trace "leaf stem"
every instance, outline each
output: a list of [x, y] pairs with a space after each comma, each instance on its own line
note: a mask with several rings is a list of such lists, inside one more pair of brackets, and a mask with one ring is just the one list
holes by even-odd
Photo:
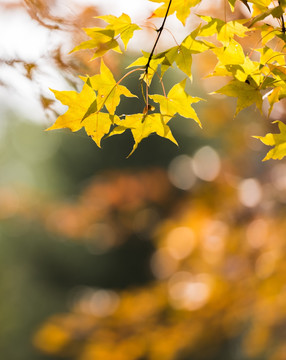
[[100, 107], [99, 110], [96, 111], [96, 113], [99, 113], [101, 111], [105, 104], [107, 100], [116, 86], [118, 86], [121, 82], [122, 81], [128, 76], [134, 72], [137, 71], [141, 71], [145, 69], [143, 68], [138, 68], [134, 69], [125, 74], [123, 77], [118, 80], [107, 95], [104, 99], [103, 102]]
[[169, 2], [164, 19], [160, 28], [158, 30], [157, 28], [158, 35], [155, 42], [148, 59], [148, 61], [145, 67], [145, 73], [148, 74], [148, 71], [150, 64], [152, 58], [156, 47], [163, 30], [169, 11], [172, 1], [173, 0], [169, 0]]

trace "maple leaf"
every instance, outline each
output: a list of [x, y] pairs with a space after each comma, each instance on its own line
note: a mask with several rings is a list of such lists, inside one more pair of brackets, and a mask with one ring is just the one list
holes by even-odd
[[[199, 33], [200, 29], [198, 28], [190, 34], [184, 39], [180, 45], [171, 48], [152, 57], [149, 68], [152, 70], [150, 72], [148, 69], [148, 79], [150, 83], [159, 65], [161, 65], [161, 78], [170, 66], [171, 67], [173, 63], [177, 64], [178, 68], [191, 78], [192, 55], [200, 53], [205, 51], [210, 48], [210, 44], [208, 44], [203, 41], [197, 40], [196, 38]], [[150, 54], [142, 51], [144, 57], [140, 57], [127, 67], [142, 66], [146, 66]]]
[[192, 72], [191, 73], [192, 61], [192, 55], [204, 52], [210, 48], [210, 46], [204, 42], [196, 39], [196, 38], [199, 33], [200, 29], [198, 28], [185, 38], [180, 45], [170, 48], [170, 49], [155, 56], [155, 59], [164, 59], [161, 62], [161, 76], [163, 76], [167, 69], [175, 62], [179, 69], [191, 78]]
[[267, 46], [264, 46], [264, 47], [260, 49], [257, 49], [255, 50], [261, 54], [260, 61], [260, 63], [264, 65], [270, 63], [276, 62], [280, 65], [285, 65], [285, 54], [282, 52], [275, 51]]
[[89, 28], [84, 30], [91, 39], [83, 42], [74, 48], [71, 53], [76, 51], [88, 49], [94, 49], [94, 54], [91, 60], [92, 60], [98, 57], [102, 57], [105, 53], [111, 50], [115, 51], [119, 53], [122, 53], [118, 43], [114, 38], [115, 34], [114, 30], [97, 28]]
[[280, 133], [275, 134], [269, 133], [264, 136], [265, 137], [259, 136], [252, 136], [255, 138], [259, 139], [263, 143], [266, 145], [270, 146], [274, 146], [275, 147], [268, 152], [263, 160], [264, 161], [271, 159], [276, 159], [280, 160], [284, 157], [286, 156], [286, 125], [282, 122], [278, 120], [273, 122], [274, 123], [278, 123], [278, 128], [279, 126]]
[[116, 119], [119, 120], [119, 119], [120, 118], [115, 115], [111, 115], [107, 113], [99, 112], [92, 114], [83, 120], [83, 125], [87, 134], [88, 135], [92, 137], [92, 138], [98, 146], [99, 147], [101, 147], [101, 141], [104, 136], [109, 133], [111, 127], [114, 123]]
[[214, 69], [213, 73], [209, 74], [208, 77], [215, 76], [232, 76], [236, 79], [242, 82], [247, 82], [255, 86], [255, 85], [260, 86], [264, 79], [262, 72], [261, 65], [259, 62], [252, 61], [248, 56], [246, 56], [243, 63], [237, 64], [223, 64], [219, 61]]
[[271, 15], [275, 18], [280, 18], [283, 14], [284, 11], [283, 10], [281, 6], [278, 6], [273, 8], [267, 9], [269, 8], [263, 5], [259, 6], [258, 4], [258, 9], [264, 11], [256, 16], [253, 19], [249, 25], [249, 27], [252, 27], [255, 23], [264, 19], [268, 16]]
[[109, 136], [111, 136], [123, 133], [125, 130], [130, 129], [132, 133], [135, 142], [133, 148], [128, 157], [135, 151], [141, 141], [145, 138], [154, 133], [169, 140], [178, 145], [172, 134], [171, 130], [166, 122], [170, 120], [169, 117], [167, 120], [162, 114], [158, 113], [151, 114], [138, 114], [126, 115], [125, 119], [123, 120], [116, 121], [116, 125], [120, 125], [112, 131]]
[[65, 105], [69, 106], [69, 109], [63, 115], [59, 116], [54, 124], [46, 130], [50, 130], [66, 128], [70, 129], [73, 133], [84, 127], [87, 133], [96, 143], [100, 148], [100, 143], [103, 136], [109, 132], [111, 126], [118, 117], [110, 115], [106, 113], [96, 112], [96, 96], [95, 92], [88, 84], [84, 84], [82, 90], [79, 94], [75, 91], [64, 91], [50, 90], [54, 93], [55, 97]]
[[92, 59], [103, 56], [107, 51], [112, 50], [122, 54], [122, 52], [115, 37], [119, 34], [126, 50], [129, 41], [133, 36], [134, 30], [142, 30], [138, 25], [131, 23], [131, 19], [128, 15], [123, 13], [120, 17], [112, 16], [114, 15], [99, 16], [95, 17], [103, 20], [110, 24], [103, 28], [96, 27], [90, 28], [85, 28], [84, 30], [91, 39], [83, 42], [79, 45], [74, 48], [71, 52], [86, 49], [94, 49], [94, 54]]
[[191, 77], [192, 54], [196, 54], [201, 53], [209, 49], [210, 46], [204, 42], [199, 40], [196, 40], [196, 38], [200, 32], [200, 28], [198, 28], [185, 38], [181, 44], [178, 48], [177, 56], [174, 59], [179, 69], [185, 73], [190, 77]]
[[123, 13], [120, 17], [117, 17], [113, 15], [99, 16], [95, 17], [103, 20], [109, 24], [105, 29], [114, 31], [114, 35], [116, 36], [120, 35], [120, 36], [126, 50], [129, 41], [133, 36], [134, 31], [142, 29], [136, 24], [131, 23], [131, 19], [130, 18], [127, 14]]
[[85, 84], [84, 85], [81, 92], [79, 93], [75, 91], [63, 91], [51, 90], [54, 94], [57, 100], [58, 100], [64, 105], [69, 106], [69, 109], [63, 115], [59, 116], [54, 124], [46, 130], [50, 130], [64, 128], [68, 128], [74, 132], [80, 130], [83, 126], [82, 120], [87, 112], [91, 105], [96, 99], [96, 93], [89, 85]]
[[246, 21], [245, 19], [226, 22], [222, 20], [208, 16], [198, 16], [203, 20], [208, 23], [202, 27], [199, 34], [201, 36], [206, 37], [214, 35], [217, 35], [217, 39], [225, 45], [227, 45], [232, 40], [235, 35], [239, 37], [244, 37], [248, 35], [246, 33], [250, 31], [249, 28], [243, 25]]
[[91, 86], [94, 90], [98, 91], [97, 106], [99, 111], [105, 106], [109, 113], [112, 115], [115, 113], [116, 108], [120, 102], [120, 96], [123, 95], [127, 97], [138, 97], [132, 93], [124, 86], [120, 85], [115, 80], [111, 71], [106, 65], [103, 60], [101, 60], [100, 73], [89, 78], [84, 80], [89, 82]]
[[[201, 2], [201, 0], [173, 0], [170, 7], [169, 12], [170, 15], [176, 12], [176, 14], [177, 18], [181, 21], [184, 26], [186, 21], [186, 20], [190, 14], [190, 8], [195, 6]], [[165, 17], [169, 2], [169, 0], [148, 0], [153, 2], [160, 3], [164, 2], [165, 3], [155, 10], [151, 16], [152, 17]]]
[[273, 108], [274, 104], [278, 102], [286, 97], [286, 70], [284, 66], [278, 66], [273, 64], [269, 64], [268, 66], [271, 71], [271, 72], [274, 77], [272, 86], [274, 87], [268, 94], [267, 96], [268, 100], [270, 106], [268, 112], [268, 116], [269, 116]]
[[242, 47], [239, 43], [234, 40], [231, 40], [228, 44], [222, 47], [218, 47], [211, 50], [216, 54], [216, 55], [222, 65], [224, 65], [243, 64], [245, 61], [245, 57], [244, 52]]
[[247, 83], [239, 81], [235, 79], [220, 89], [214, 92], [217, 93], [222, 94], [233, 97], [237, 97], [237, 105], [235, 115], [236, 116], [240, 111], [254, 103], [255, 103], [258, 109], [262, 112], [262, 96], [260, 92], [258, 86], [254, 87]]
[[177, 113], [182, 116], [186, 118], [190, 118], [195, 120], [199, 125], [201, 127], [200, 121], [195, 111], [191, 106], [192, 103], [198, 102], [203, 99], [197, 97], [193, 97], [186, 93], [185, 90], [186, 79], [181, 82], [173, 86], [166, 97], [158, 94], [152, 95], [148, 95], [152, 100], [160, 104], [160, 110], [162, 115], [170, 117], [174, 116]]
[[[154, 75], [157, 71], [158, 67], [164, 60], [163, 56], [153, 56], [149, 64], [148, 69], [148, 74], [145, 73], [139, 78], [144, 80], [149, 86], [151, 83]], [[149, 59], [150, 53], [148, 53], [144, 51], [142, 51], [143, 55], [144, 56], [140, 57], [133, 62], [129, 65], [128, 64], [127, 68], [139, 66], [143, 68], [147, 65]]]

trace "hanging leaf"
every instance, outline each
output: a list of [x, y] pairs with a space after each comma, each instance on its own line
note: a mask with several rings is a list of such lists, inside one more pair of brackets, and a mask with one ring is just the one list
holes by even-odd
[[65, 105], [70, 106], [66, 113], [58, 117], [55, 123], [46, 130], [52, 130], [56, 129], [67, 128], [74, 132], [80, 130], [83, 126], [86, 132], [96, 143], [100, 147], [101, 140], [110, 130], [111, 125], [113, 124], [115, 120], [119, 120], [118, 116], [113, 116], [107, 113], [97, 112], [96, 96], [95, 92], [88, 84], [84, 84], [82, 91], [78, 93], [74, 91], [60, 91], [52, 90], [56, 98]]
[[193, 97], [186, 93], [185, 90], [186, 79], [181, 82], [173, 86], [166, 97], [157, 94], [148, 96], [155, 102], [160, 104], [160, 111], [162, 115], [170, 117], [174, 116], [177, 113], [182, 116], [186, 118], [190, 118], [195, 120], [199, 125], [201, 127], [200, 121], [195, 111], [191, 106], [192, 103], [197, 103], [203, 99], [197, 97]]
[[[170, 15], [176, 12], [176, 14], [177, 18], [181, 21], [184, 26], [186, 21], [186, 20], [190, 14], [190, 8], [195, 6], [201, 2], [201, 0], [173, 0], [170, 7], [169, 11], [169, 15]], [[158, 3], [163, 3], [161, 2], [165, 3], [162, 5], [154, 11], [151, 17], [164, 17], [166, 13], [169, 4], [169, 0], [148, 0], [150, 1]]]
[[254, 136], [254, 138], [256, 138], [260, 140], [266, 145], [270, 146], [274, 146], [274, 148], [269, 151], [263, 160], [264, 161], [271, 159], [276, 159], [280, 160], [284, 157], [286, 156], [286, 125], [281, 121], [276, 120], [272, 123], [277, 123], [280, 131], [280, 133], [276, 134], [269, 133], [264, 136], [265, 137], [259, 136]]
[[162, 114], [158, 113], [152, 114], [140, 114], [126, 115], [125, 119], [115, 123], [119, 126], [113, 130], [110, 134], [110, 136], [120, 134], [122, 134], [125, 130], [130, 129], [132, 133], [135, 143], [131, 152], [128, 157], [135, 151], [141, 141], [145, 138], [154, 133], [169, 140], [178, 145], [172, 134], [172, 133], [169, 127], [166, 123], [169, 119], [169, 118], [166, 119]]
[[121, 95], [128, 97], [138, 97], [132, 93], [124, 86], [120, 85], [115, 80], [112, 73], [106, 65], [102, 59], [101, 61], [100, 74], [95, 75], [87, 79], [94, 90], [98, 91], [97, 106], [99, 111], [105, 106], [108, 111], [111, 115], [114, 115], [116, 108], [119, 104]]

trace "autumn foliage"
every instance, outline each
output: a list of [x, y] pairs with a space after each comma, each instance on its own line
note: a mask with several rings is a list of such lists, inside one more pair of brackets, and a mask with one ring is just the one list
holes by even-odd
[[[127, 14], [123, 14], [119, 17], [109, 15], [97, 17], [108, 24], [104, 27], [86, 28], [85, 32], [91, 38], [75, 47], [74, 51], [89, 49], [93, 51], [92, 59], [101, 58], [100, 73], [93, 76], [81, 77], [85, 85], [80, 93], [54, 91], [55, 97], [70, 108], [67, 113], [59, 117], [50, 129], [68, 128], [75, 132], [83, 127], [99, 147], [103, 138], [124, 133], [127, 130], [131, 130], [135, 143], [130, 155], [143, 139], [154, 133], [177, 144], [167, 123], [177, 114], [195, 120], [200, 126], [200, 121], [192, 105], [202, 99], [190, 96], [185, 89], [186, 81], [192, 79], [192, 55], [209, 52], [216, 56], [217, 62], [214, 69], [208, 76], [226, 77], [228, 83], [214, 93], [237, 98], [236, 116], [239, 112], [253, 104], [262, 112], [263, 101], [267, 99], [269, 104], [268, 115], [270, 115], [274, 105], [285, 97], [285, 56], [284, 52], [285, 30], [283, 14], [286, 6], [282, 1], [261, 0], [243, 1], [247, 15], [243, 18], [228, 21], [200, 14], [199, 0], [194, 1], [166, 1], [152, 13], [151, 18], [164, 18], [161, 27], [156, 29], [157, 37], [151, 52], [143, 51], [143, 55], [127, 67], [136, 68], [128, 72], [120, 79], [116, 81], [102, 58], [110, 50], [120, 53], [125, 51], [130, 40], [136, 31], [143, 31], [138, 25], [133, 23]], [[191, 12], [195, 12], [201, 20], [198, 26], [180, 43], [159, 53], [155, 53], [156, 47], [168, 16], [175, 13], [179, 21], [184, 25]], [[136, 97], [120, 83], [127, 77], [137, 71], [141, 74], [138, 78], [138, 87], [141, 87], [145, 105], [140, 113], [126, 115], [115, 112], [123, 96]], [[285, 135], [280, 125], [281, 134], [277, 135], [269, 134], [265, 137], [258, 137], [264, 144], [274, 146], [264, 159], [281, 159], [284, 155]], [[166, 94], [163, 81], [165, 72], [175, 64], [184, 74], [186, 79], [176, 85]], [[255, 46], [250, 49], [244, 49], [240, 40], [254, 32], [260, 36]], [[150, 94], [151, 81], [160, 81], [162, 94]], [[236, 3], [242, 3], [231, 0], [227, 2], [234, 12]], [[122, 41], [123, 49], [119, 43], [119, 37]], [[150, 0], [159, 3], [164, 1]]]
[[[286, 168], [282, 162], [258, 162], [265, 145], [272, 147], [263, 160], [282, 159], [286, 154], [286, 126], [283, 121], [283, 100], [286, 96], [285, 29], [284, 19], [285, 1], [263, 0], [225, 0], [217, 12], [200, 0], [148, 0], [156, 6], [148, 19], [148, 27], [135, 23], [127, 13], [117, 16], [99, 13], [96, 8], [79, 8], [78, 13], [67, 17], [57, 16], [53, 8], [57, 1], [15, 1], [14, 7], [25, 7], [33, 20], [53, 33], [59, 31], [65, 33], [70, 42], [71, 54], [64, 54], [59, 45], [50, 55], [50, 59], [67, 81], [67, 90], [51, 90], [51, 97], [39, 95], [44, 108], [50, 111], [58, 101], [68, 108], [46, 130], [67, 128], [73, 132], [84, 130], [91, 139], [94, 153], [88, 155], [80, 146], [87, 137], [69, 135], [68, 142], [78, 144], [62, 150], [65, 133], [40, 133], [60, 140], [54, 153], [55, 175], [62, 174], [69, 179], [83, 168], [86, 172], [77, 178], [77, 193], [43, 197], [37, 192], [0, 187], [0, 220], [17, 233], [26, 247], [23, 233], [33, 227], [38, 228], [36, 243], [48, 233], [48, 240], [64, 246], [58, 263], [52, 261], [48, 270], [73, 280], [64, 285], [64, 302], [59, 310], [45, 313], [29, 335], [38, 355], [51, 359], [88, 360], [237, 360], [285, 360], [286, 284], [285, 238]], [[188, 131], [189, 148], [180, 149], [168, 157], [158, 150], [162, 144], [150, 145], [149, 162], [153, 155], [162, 158], [162, 163], [142, 168], [142, 157], [136, 164], [139, 144], [153, 133], [166, 140], [171, 149], [182, 142], [173, 124], [179, 127], [185, 121], [181, 134]], [[104, 166], [106, 151], [97, 152], [107, 138], [110, 144], [129, 135], [133, 142], [129, 150], [128, 169], [121, 169], [116, 156], [122, 149], [109, 148], [112, 167]], [[90, 255], [93, 264], [102, 262], [101, 266], [88, 268], [90, 284], [77, 277], [85, 264], [66, 260], [65, 244], [70, 244]], [[161, 35], [167, 28], [171, 16], [189, 33], [179, 42], [173, 33], [169, 44], [160, 47]], [[0, 63], [24, 67], [24, 76], [33, 82], [42, 69], [36, 62], [26, 63], [20, 59], [0, 59]], [[149, 32], [149, 42], [145, 43], [141, 53], [128, 57], [131, 42], [141, 32]], [[5, 148], [18, 147], [18, 156], [25, 152], [20, 140], [25, 136], [21, 132]], [[216, 87], [207, 95], [194, 84], [211, 80]], [[106, 285], [97, 279], [111, 268], [109, 276], [115, 278]], [[39, 256], [38, 265], [50, 256], [43, 250]], [[128, 248], [133, 244], [119, 261], [114, 254]], [[59, 283], [48, 295], [56, 298], [60, 287]], [[47, 181], [54, 192], [52, 175]], [[278, 133], [270, 132], [274, 125], [280, 129]], [[263, 133], [257, 123], [264, 121]], [[194, 127], [187, 128], [188, 120]], [[235, 106], [229, 98], [236, 99]], [[117, 283], [123, 273], [125, 278]]]

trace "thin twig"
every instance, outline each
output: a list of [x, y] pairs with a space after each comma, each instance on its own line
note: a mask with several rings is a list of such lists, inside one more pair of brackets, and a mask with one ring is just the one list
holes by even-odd
[[148, 71], [150, 64], [152, 58], [156, 47], [162, 32], [164, 28], [165, 23], [167, 18], [172, 1], [173, 0], [170, 0], [168, 6], [164, 19], [160, 28], [157, 30], [158, 34], [158, 35], [155, 42], [151, 52], [149, 56], [148, 61], [145, 68], [145, 73], [148, 74]]
[[[286, 31], [285, 24], [283, 14], [281, 16], [282, 27], [281, 25], [281, 30], [283, 33], [284, 35]], [[281, 1], [280, 0], [278, 1], [279, 7], [281, 5]]]

